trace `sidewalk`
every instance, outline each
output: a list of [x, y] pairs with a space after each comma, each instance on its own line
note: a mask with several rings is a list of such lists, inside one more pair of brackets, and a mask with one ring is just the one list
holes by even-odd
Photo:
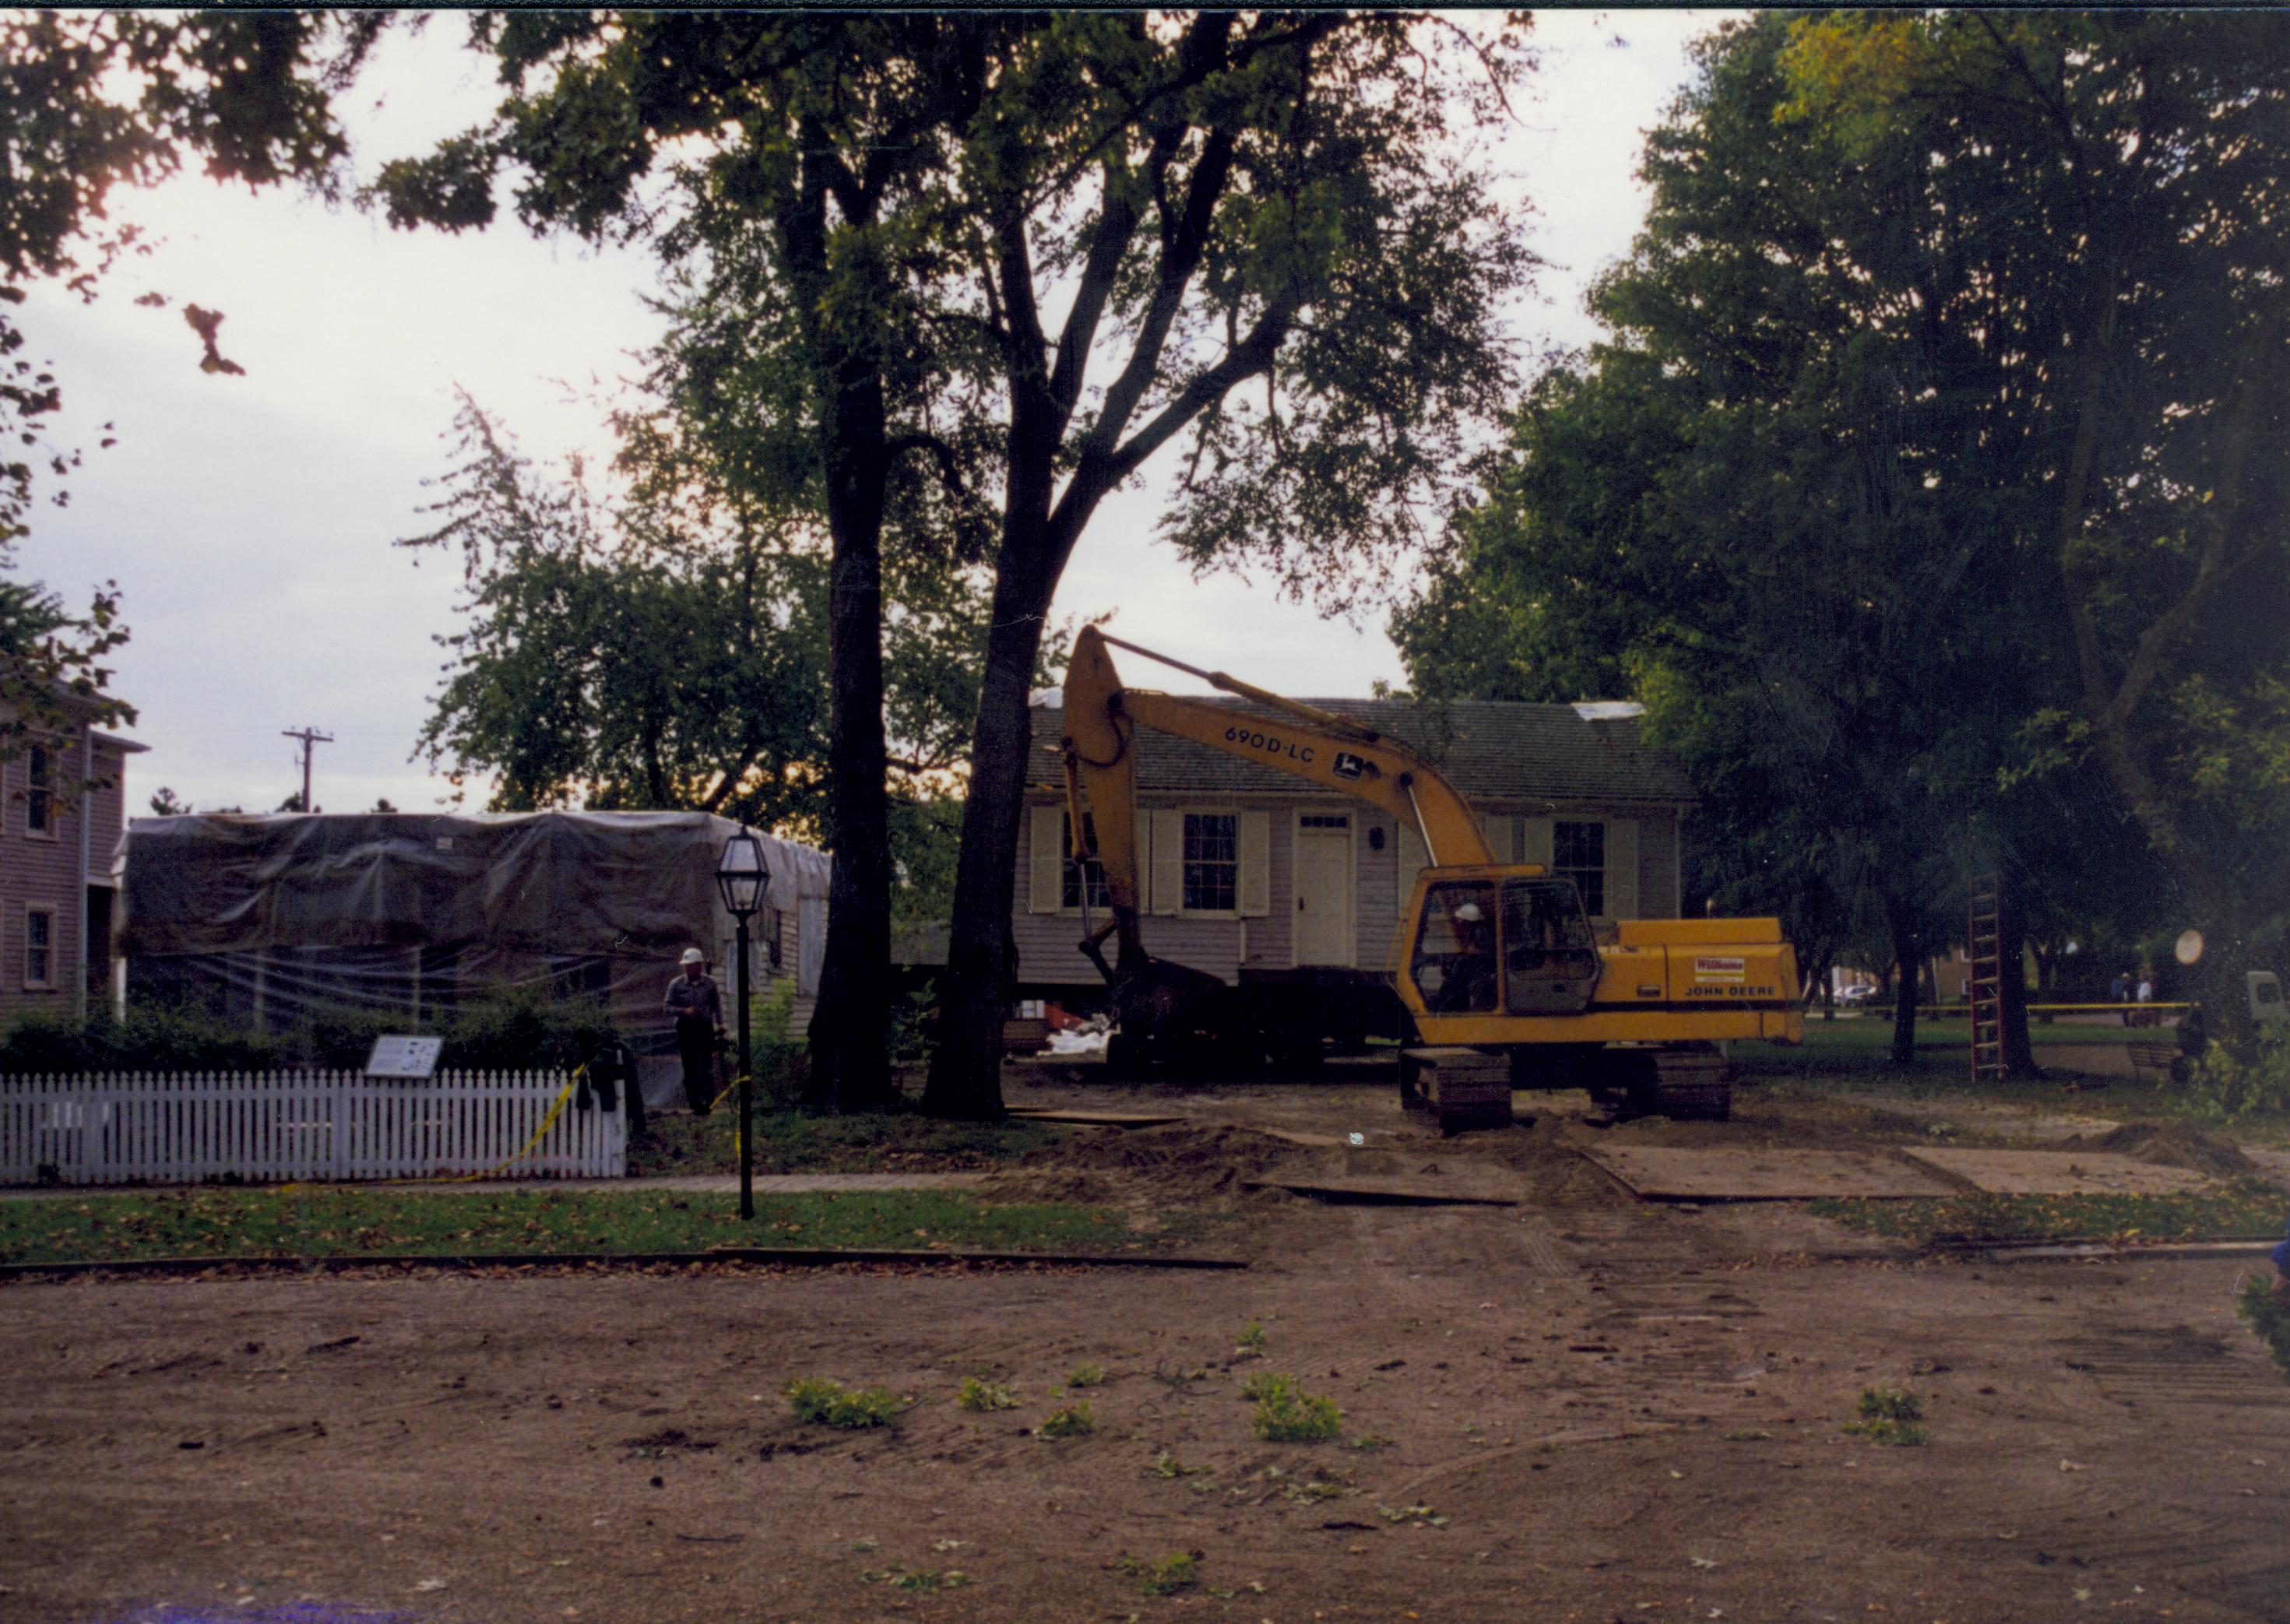
[[[331, 1189], [461, 1194], [537, 1193], [554, 1191], [677, 1191], [707, 1194], [736, 1194], [740, 1184], [736, 1173], [618, 1179], [436, 1180], [302, 1181], [302, 1187]], [[807, 1173], [755, 1175], [752, 1188], [757, 1196], [827, 1192], [836, 1193], [972, 1188], [989, 1176], [979, 1172], [909, 1173]], [[90, 1185], [0, 1188], [0, 1199], [78, 1198], [110, 1193], [148, 1194], [204, 1189], [280, 1189], [283, 1185]]]

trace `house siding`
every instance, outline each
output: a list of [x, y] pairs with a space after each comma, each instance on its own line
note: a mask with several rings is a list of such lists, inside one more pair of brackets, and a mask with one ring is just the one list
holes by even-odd
[[[1140, 919], [1141, 934], [1148, 952], [1235, 982], [1241, 970], [1274, 971], [1293, 968], [1297, 818], [1307, 813], [1343, 813], [1351, 819], [1353, 890], [1353, 966], [1376, 972], [1389, 969], [1404, 894], [1400, 886], [1402, 842], [1396, 824], [1363, 803], [1210, 796], [1140, 797], [1143, 810], [1262, 810], [1269, 819], [1268, 914], [1243, 919], [1146, 913]], [[1606, 803], [1553, 804], [1490, 804], [1489, 818], [1541, 816], [1589, 820], [1629, 820], [1637, 825], [1637, 918], [1673, 917], [1677, 915], [1677, 868], [1679, 811], [1674, 807]], [[1083, 926], [1078, 911], [1035, 912], [1030, 897], [1033, 818], [1021, 817], [1013, 924], [1021, 983], [1029, 988], [1097, 988], [1102, 979], [1077, 948]], [[1045, 796], [1032, 805], [1058, 804]], [[1381, 830], [1381, 850], [1372, 832]]]
[[[31, 766], [28, 752], [0, 764], [0, 1021], [10, 1022], [34, 1015], [70, 1017], [79, 1006], [80, 979], [86, 958], [80, 928], [84, 884], [109, 885], [110, 859], [124, 822], [125, 754], [117, 745], [97, 740], [94, 757], [96, 777], [109, 783], [84, 794], [76, 791], [81, 759], [79, 744], [65, 740], [55, 745], [50, 783], [60, 794], [50, 812], [51, 832], [35, 836], [29, 829]], [[51, 915], [48, 985], [36, 989], [25, 986], [29, 953], [29, 914], [42, 908]], [[88, 835], [88, 874], [79, 872], [83, 821]], [[90, 985], [91, 1008], [108, 995], [104, 986]], [[108, 963], [108, 955], [100, 944], [98, 959]]]

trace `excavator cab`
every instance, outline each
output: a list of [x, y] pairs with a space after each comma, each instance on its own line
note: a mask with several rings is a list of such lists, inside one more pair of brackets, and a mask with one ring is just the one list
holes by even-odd
[[1588, 1009], [1599, 980], [1601, 963], [1588, 914], [1572, 881], [1548, 876], [1538, 866], [1428, 871], [1415, 890], [1405, 972], [1426, 1013], [1436, 1015], [1520, 1016], [1573, 1015]]

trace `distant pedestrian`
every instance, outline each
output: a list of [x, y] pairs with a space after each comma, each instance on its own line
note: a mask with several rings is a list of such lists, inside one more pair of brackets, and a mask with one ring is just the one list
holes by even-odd
[[2290, 1238], [2286, 1238], [2273, 1250], [2271, 1256], [2276, 1271], [2272, 1292], [2277, 1300], [2290, 1303]]
[[2128, 1002], [2132, 988], [2132, 982], [2128, 972], [2118, 973], [2110, 986], [2109, 1000], [2121, 1005]]
[[717, 982], [706, 973], [704, 955], [694, 947], [682, 953], [680, 975], [671, 980], [664, 1000], [664, 1012], [673, 1017], [687, 1101], [695, 1115], [706, 1116], [714, 1101], [714, 1058], [722, 1028], [721, 998]]
[[2135, 1024], [2142, 1026], [2152, 1024], [2152, 1012], [2142, 1008], [2151, 1003], [2153, 992], [2152, 980], [2143, 973], [2136, 987], [2134, 999], [2136, 1004], [2142, 1006]]

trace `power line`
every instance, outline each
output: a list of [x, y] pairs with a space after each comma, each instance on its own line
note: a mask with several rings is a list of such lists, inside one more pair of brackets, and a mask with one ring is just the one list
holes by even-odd
[[312, 797], [312, 764], [313, 747], [316, 742], [333, 742], [333, 735], [306, 727], [299, 730], [282, 730], [282, 736], [300, 740], [302, 745], [302, 784], [301, 810], [307, 813], [315, 811]]

